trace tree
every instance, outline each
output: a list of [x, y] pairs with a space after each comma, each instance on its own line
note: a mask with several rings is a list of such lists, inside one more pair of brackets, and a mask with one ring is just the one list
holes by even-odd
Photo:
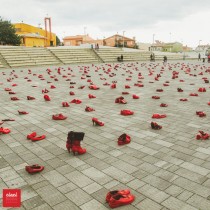
[[0, 17], [0, 44], [13, 45], [15, 45], [16, 46], [21, 44], [21, 36], [20, 38], [17, 34], [16, 36], [16, 31], [14, 26], [12, 25], [10, 21], [4, 20]]
[[57, 35], [56, 37], [56, 45], [59, 46], [60, 46], [61, 43], [59, 38], [58, 37]]

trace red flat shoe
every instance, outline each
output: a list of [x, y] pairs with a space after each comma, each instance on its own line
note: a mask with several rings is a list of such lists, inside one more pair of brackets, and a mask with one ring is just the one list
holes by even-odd
[[41, 135], [43, 136], [37, 136], [33, 137], [33, 136], [29, 139], [33, 141], [38, 141], [42, 140], [46, 138], [46, 135]]
[[162, 126], [159, 125], [155, 122], [151, 122], [151, 128], [157, 130], [162, 129]]
[[53, 115], [52, 118], [54, 120], [63, 120], [67, 119], [67, 117], [61, 114], [55, 114], [57, 115]]
[[134, 112], [129, 110], [121, 110], [120, 114], [126, 116], [135, 114], [134, 113]]
[[29, 173], [32, 174], [40, 172], [44, 170], [44, 166], [40, 166], [37, 164], [30, 166], [25, 166], [25, 170]]
[[158, 114], [154, 114], [153, 113], [152, 118], [160, 119], [161, 118], [165, 118], [167, 116], [165, 114], [161, 114], [163, 115], [156, 113]]
[[90, 107], [86, 106], [85, 111], [87, 112], [91, 112], [96, 110]]
[[135, 200], [135, 196], [131, 194], [126, 195], [122, 195], [118, 194], [116, 195], [111, 197], [110, 202], [109, 200], [109, 205], [111, 208], [115, 208], [121, 206], [127, 205], [131, 203]]
[[138, 96], [134, 94], [133, 95], [133, 99], [139, 99], [139, 96]]
[[92, 118], [93, 125], [104, 126], [104, 123], [100, 121], [96, 118]]
[[116, 190], [108, 192], [106, 196], [106, 202], [109, 202], [111, 198], [112, 197], [118, 194], [119, 195], [129, 195], [130, 194], [130, 190], [128, 189], [126, 190]]
[[30, 140], [31, 140], [31, 138], [36, 136], [38, 134], [36, 132], [32, 132], [32, 133], [27, 135], [27, 139]]
[[62, 106], [65, 107], [69, 107], [69, 106], [68, 102], [62, 102]]
[[162, 103], [161, 102], [160, 107], [168, 107], [168, 105], [164, 103]]
[[6, 128], [0, 127], [0, 134], [8, 134], [12, 131], [10, 129]]
[[25, 115], [29, 113], [25, 111], [20, 111], [18, 110], [19, 115]]
[[45, 102], [46, 101], [51, 101], [50, 97], [48, 95], [44, 95]]
[[118, 145], [122, 145], [129, 144], [131, 140], [130, 136], [124, 133], [124, 134], [121, 135], [118, 139]]

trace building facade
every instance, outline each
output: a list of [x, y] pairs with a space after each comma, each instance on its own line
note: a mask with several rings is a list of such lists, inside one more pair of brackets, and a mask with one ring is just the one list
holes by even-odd
[[31, 47], [41, 47], [56, 46], [56, 34], [48, 32], [47, 30], [47, 32], [41, 28], [35, 27], [31, 25], [23, 23], [16, 23], [14, 24], [13, 24], [16, 30], [16, 34], [20, 36], [21, 36], [21, 38], [22, 46]]

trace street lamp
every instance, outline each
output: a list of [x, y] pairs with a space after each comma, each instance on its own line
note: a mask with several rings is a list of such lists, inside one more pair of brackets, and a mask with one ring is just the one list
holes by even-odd
[[125, 31], [123, 31], [123, 49], [124, 47], [124, 35]]
[[154, 45], [155, 34], [153, 34], [153, 43]]

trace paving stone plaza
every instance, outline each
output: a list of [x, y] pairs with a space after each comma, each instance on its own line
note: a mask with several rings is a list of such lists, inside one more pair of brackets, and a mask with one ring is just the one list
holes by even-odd
[[[57, 73], [58, 66], [27, 68], [7, 69], [0, 70], [0, 122], [4, 119], [12, 119], [16, 121], [6, 121], [1, 126], [11, 129], [11, 133], [0, 135], [0, 174], [1, 204], [2, 202], [2, 189], [21, 189], [22, 195], [22, 205], [20, 209], [46, 210], [50, 209], [59, 210], [105, 210], [111, 208], [105, 201], [106, 194], [111, 190], [122, 189], [130, 189], [136, 200], [131, 204], [117, 208], [123, 210], [210, 210], [210, 140], [196, 140], [196, 135], [200, 129], [210, 134], [210, 107], [208, 103], [210, 99], [210, 84], [204, 82], [204, 77], [210, 78], [210, 64], [193, 61], [170, 61], [165, 66], [160, 62], [136, 62], [132, 63], [75, 65], [61, 66], [61, 74]], [[66, 150], [67, 135], [69, 131], [85, 132], [85, 136], [81, 146], [88, 150], [84, 155], [74, 155]], [[31, 175], [25, 171], [25, 166], [35, 164], [43, 165], [45, 169], [39, 173]], [[35, 142], [26, 139], [27, 135], [34, 131], [41, 135], [46, 134], [46, 139]], [[117, 144], [118, 137], [125, 132], [131, 137], [131, 143], [121, 146]], [[128, 104], [115, 104], [115, 99], [122, 95], [123, 90], [130, 94], [123, 95]], [[58, 121], [52, 120], [52, 115], [60, 113], [66, 115], [68, 119]], [[70, 107], [62, 107], [63, 100], [69, 102], [74, 99], [82, 100], [81, 104], [70, 103]], [[162, 130], [152, 130], [150, 124], [152, 120], [163, 126]], [[134, 115], [128, 116], [120, 116], [120, 110], [127, 109], [134, 111]], [[95, 117], [106, 124], [103, 126], [93, 126], [91, 117]], [[151, 119], [154, 113], [166, 114], [167, 118], [159, 119]], [[45, 101], [42, 92], [45, 88], [49, 90], [50, 101]], [[89, 79], [101, 89], [93, 90], [87, 88], [90, 84]], [[206, 112], [206, 117], [200, 117], [196, 115], [196, 111], [202, 111]], [[10, 96], [4, 88], [11, 88], [16, 94]], [[94, 112], [85, 112], [86, 105], [95, 108]], [[116, 89], [111, 89], [109, 85], [102, 85], [106, 83], [111, 84], [116, 81]], [[178, 78], [172, 79], [172, 71], [178, 71]], [[26, 115], [19, 115], [18, 110], [30, 112]], [[200, 87], [206, 88], [206, 92], [197, 92]], [[89, 99], [87, 94], [93, 94], [97, 98]], [[21, 100], [13, 101], [9, 98], [16, 96]], [[160, 103], [166, 103], [169, 107], [160, 107]], [[139, 95], [139, 99], [133, 99], [132, 94]], [[75, 91], [74, 97], [69, 95], [69, 91]], [[35, 97], [35, 100], [27, 100], [27, 96]], [[190, 93], [198, 93], [198, 96], [189, 96]], [[153, 79], [158, 74], [162, 75], [157, 80]], [[184, 92], [177, 92], [177, 88], [182, 88]], [[142, 88], [133, 84], [143, 84]], [[51, 85], [55, 85], [56, 89], [50, 89]], [[156, 94], [160, 99], [152, 99]], [[179, 101], [186, 97], [189, 101]], [[163, 92], [157, 92], [156, 89], [163, 89]], [[50, 74], [46, 73], [48, 69], [52, 70]], [[130, 89], [125, 89], [125, 85], [129, 85]], [[170, 86], [162, 86], [166, 83]], [[86, 87], [80, 89], [81, 85]]]

